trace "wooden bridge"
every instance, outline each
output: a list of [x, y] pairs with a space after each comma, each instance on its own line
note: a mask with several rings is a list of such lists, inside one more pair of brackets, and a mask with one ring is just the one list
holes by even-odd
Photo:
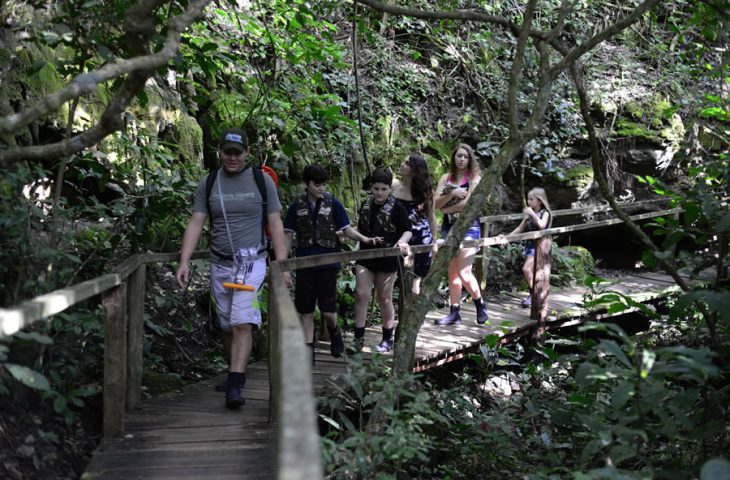
[[[271, 263], [269, 365], [254, 364], [247, 367], [247, 382], [243, 392], [247, 404], [239, 412], [225, 409], [220, 395], [211, 388], [221, 377], [190, 386], [180, 393], [140, 403], [145, 267], [147, 263], [176, 261], [178, 254], [149, 254], [132, 256], [110, 274], [35, 298], [13, 309], [0, 309], [0, 336], [11, 335], [20, 329], [64, 310], [81, 301], [101, 293], [105, 310], [104, 413], [104, 439], [82, 478], [171, 478], [269, 478], [310, 480], [323, 477], [315, 407], [315, 394], [332, 374], [344, 372], [347, 360], [331, 358], [326, 344], [317, 345], [315, 366], [311, 367], [310, 354], [305, 348], [300, 324], [291, 298], [282, 278], [283, 268], [294, 270], [319, 262], [331, 263], [333, 259], [311, 257]], [[431, 311], [418, 334], [415, 370], [419, 371], [457, 359], [478, 348], [486, 335], [496, 333], [507, 341], [526, 334], [536, 323], [520, 305], [523, 296], [502, 294], [487, 299], [491, 322], [484, 326], [475, 325], [473, 306], [466, 304], [462, 307], [462, 324], [457, 326], [435, 326], [432, 320], [444, 315], [446, 311]], [[604, 310], [587, 310], [580, 307], [585, 287], [551, 291], [547, 328], [569, 325], [610, 315]], [[675, 293], [679, 289], [667, 274], [638, 272], [609, 287], [639, 302], [649, 301]], [[506, 237], [500, 240], [490, 237], [478, 241], [482, 247], [508, 241], [515, 241], [620, 223], [616, 218]], [[397, 254], [396, 249], [337, 254], [340, 262]], [[370, 347], [379, 341], [380, 329], [370, 328], [366, 335], [365, 360], [371, 356]], [[679, 213], [674, 209], [635, 215], [637, 220]], [[513, 219], [508, 215], [481, 218], [482, 224]], [[587, 213], [581, 210], [555, 211], [555, 216]], [[197, 258], [207, 257], [207, 253], [199, 252]]]

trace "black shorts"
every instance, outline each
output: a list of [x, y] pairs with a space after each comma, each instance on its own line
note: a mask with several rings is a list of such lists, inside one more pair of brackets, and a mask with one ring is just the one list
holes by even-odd
[[336, 297], [337, 279], [339, 270], [334, 268], [329, 269], [305, 269], [296, 271], [295, 302], [295, 306], [299, 314], [306, 314], [313, 313], [317, 304], [321, 312], [332, 313], [336, 312]]

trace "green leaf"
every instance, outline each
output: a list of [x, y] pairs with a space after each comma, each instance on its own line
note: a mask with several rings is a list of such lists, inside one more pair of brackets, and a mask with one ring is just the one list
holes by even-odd
[[25, 332], [19, 331], [14, 334], [15, 337], [20, 339], [34, 341], [41, 344], [49, 345], [53, 344], [53, 340], [51, 337], [35, 332]]
[[67, 408], [67, 399], [60, 395], [55, 398], [55, 399], [53, 403], [53, 408], [56, 413], [60, 413], [64, 412]]
[[642, 252], [642, 263], [646, 266], [650, 268], [651, 268], [655, 267], [656, 263], [653, 253], [650, 250], [646, 250]]
[[700, 480], [730, 480], [730, 461], [720, 458], [715, 458], [706, 462], [702, 467], [700, 474]]
[[653, 367], [656, 360], [656, 353], [652, 351], [648, 350], [642, 350], [641, 374], [641, 378], [644, 379], [648, 378], [649, 373]]
[[625, 353], [615, 341], [611, 340], [602, 340], [600, 343], [600, 347], [617, 358], [622, 364], [631, 369], [632, 365], [629, 359]]
[[14, 378], [29, 387], [38, 390], [49, 391], [50, 387], [49, 383], [45, 376], [36, 371], [24, 366], [13, 364], [5, 364], [5, 368], [9, 371]]
[[342, 426], [333, 419], [325, 415], [319, 414], [320, 418], [333, 427], [338, 430], [342, 430]]
[[717, 231], [720, 232], [729, 231], [730, 229], [730, 212], [728, 212], [719, 220], [716, 226]]
[[617, 410], [622, 409], [623, 407], [631, 398], [633, 396], [634, 386], [629, 382], [621, 381], [614, 390], [613, 394], [611, 398], [612, 407]]

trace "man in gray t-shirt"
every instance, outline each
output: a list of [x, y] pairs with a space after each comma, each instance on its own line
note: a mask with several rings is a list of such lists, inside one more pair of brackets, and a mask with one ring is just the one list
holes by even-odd
[[[192, 216], [185, 230], [179, 266], [176, 275], [179, 286], [184, 289], [190, 278], [189, 260], [198, 243], [207, 217], [211, 216], [211, 291], [216, 301], [217, 311], [223, 333], [224, 348], [229, 356], [230, 368], [226, 384], [226, 406], [236, 409], [245, 403], [240, 391], [245, 383], [245, 370], [250, 356], [252, 344], [252, 330], [261, 326], [261, 315], [258, 299], [258, 292], [266, 273], [266, 255], [262, 216], [263, 201], [252, 170], [246, 164], [249, 148], [246, 135], [241, 129], [231, 128], [224, 132], [218, 145], [221, 167], [212, 186], [210, 199], [206, 198], [207, 177], [200, 182], [196, 190]], [[287, 258], [287, 246], [280, 214], [281, 206], [274, 183], [270, 176], [263, 175], [267, 196], [266, 223], [268, 227], [274, 252], [278, 260]], [[233, 282], [234, 271], [233, 262], [234, 255], [241, 250], [254, 253], [247, 259], [252, 263], [245, 270], [244, 284], [253, 287], [253, 291], [238, 290], [224, 287], [223, 282]], [[291, 285], [290, 272], [284, 272], [286, 284]]]

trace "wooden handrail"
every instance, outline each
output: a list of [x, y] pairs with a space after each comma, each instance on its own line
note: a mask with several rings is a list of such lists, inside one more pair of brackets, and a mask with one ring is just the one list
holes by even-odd
[[[112, 273], [99, 276], [67, 288], [60, 289], [36, 297], [10, 309], [0, 309], [0, 338], [9, 336], [35, 322], [59, 313], [82, 301], [111, 289], [126, 281], [140, 266], [145, 264], [166, 261], [173, 261], [179, 259], [179, 253], [158, 253], [156, 254], [135, 254], [128, 258], [114, 269]], [[207, 258], [209, 254], [205, 251], [197, 251], [191, 258], [196, 259]]]
[[[278, 262], [283, 271], [288, 271], [341, 262], [348, 262], [366, 259], [377, 258], [400, 255], [400, 250], [396, 248], [383, 248], [358, 251], [336, 253], [293, 258]], [[601, 221], [579, 224], [511, 235], [502, 235], [460, 242], [460, 248], [482, 247], [498, 245], [519, 241], [536, 239], [547, 236], [563, 234], [587, 229], [600, 228], [622, 223], [622, 219], [610, 219]], [[681, 208], [670, 209], [631, 216], [631, 220], [642, 220], [681, 212]], [[433, 248], [430, 244], [409, 247], [413, 253], [427, 252]]]
[[[588, 207], [569, 209], [552, 210], [553, 217], [567, 216], [601, 212], [607, 212], [613, 210], [609, 204]], [[524, 213], [516, 213], [512, 214], [507, 214], [483, 216], [479, 217], [479, 222], [483, 224], [488, 223], [522, 220], [524, 217]], [[623, 208], [633, 209], [650, 204], [670, 201], [664, 198], [633, 202], [623, 202], [618, 205]]]
[[[174, 261], [180, 257], [178, 253], [154, 253], [152, 254], [135, 254], [116, 267], [113, 273], [100, 276], [65, 289], [60, 289], [25, 302], [15, 308], [7, 309], [0, 309], [0, 338], [11, 335], [37, 321], [61, 312], [79, 302], [117, 286], [126, 280], [140, 265], [157, 262]], [[394, 248], [385, 248], [305, 257], [288, 259], [279, 263], [284, 271], [323, 265], [330, 263], [344, 262], [400, 255], [399, 249]], [[621, 219], [610, 219], [598, 222], [593, 222], [510, 236], [488, 237], [475, 241], [461, 243], [462, 248], [475, 247], [482, 247], [510, 242], [537, 238], [541, 236], [562, 234], [580, 230], [603, 227], [621, 223]], [[630, 217], [637, 220], [677, 213], [681, 209], [669, 209]], [[424, 245], [411, 247], [412, 253], [428, 252], [432, 246]], [[606, 207], [600, 206], [587, 209], [575, 209], [571, 212], [596, 211], [604, 211]], [[507, 219], [515, 215], [522, 219], [523, 213], [482, 218]], [[196, 259], [207, 258], [209, 254], [204, 251], [198, 251], [191, 258]], [[648, 203], [657, 201], [644, 201]]]
[[320, 442], [317, 425], [316, 412], [312, 382], [311, 355], [307, 349], [301, 324], [289, 291], [283, 280], [282, 270], [278, 262], [272, 262], [270, 269], [270, 302], [269, 331], [270, 352], [276, 353], [269, 356], [269, 373], [271, 381], [270, 403], [272, 420], [277, 423], [275, 470], [275, 478], [282, 480], [306, 480], [323, 478], [320, 451]]

